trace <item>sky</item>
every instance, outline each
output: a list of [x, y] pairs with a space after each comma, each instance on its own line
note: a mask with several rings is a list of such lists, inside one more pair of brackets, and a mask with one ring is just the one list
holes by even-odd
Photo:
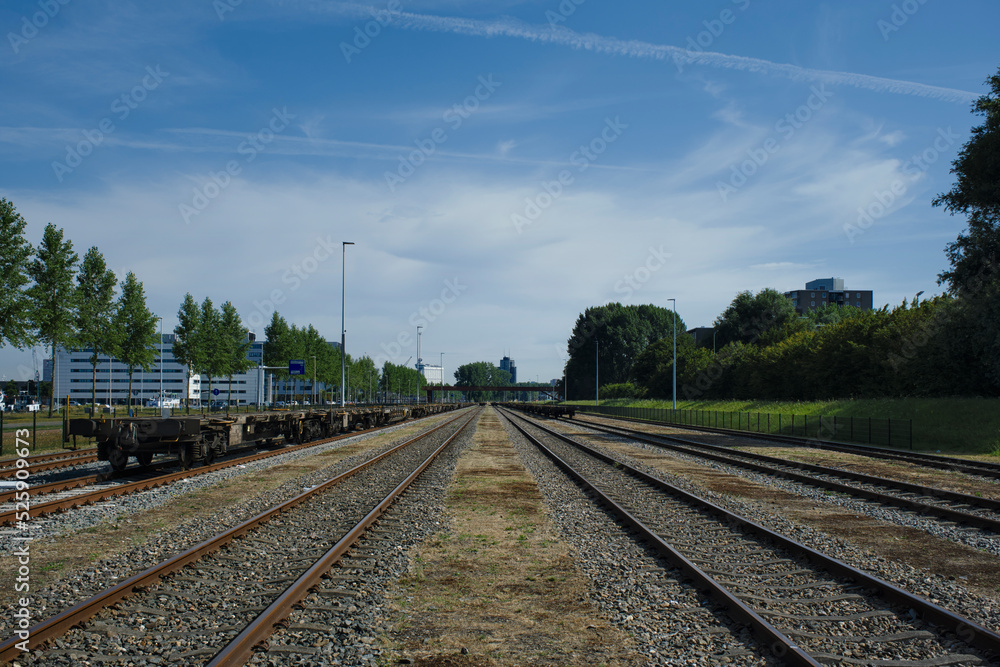
[[[80, 256], [96, 245], [121, 280], [131, 270], [144, 285], [150, 308], [171, 332], [184, 295], [231, 302], [259, 337], [275, 309], [290, 323], [314, 326], [330, 340], [339, 340], [344, 293], [348, 353], [401, 364], [415, 364], [417, 326], [426, 363], [443, 362], [448, 379], [459, 364], [513, 357], [520, 381], [560, 378], [572, 327], [583, 309], [612, 302], [674, 306], [687, 327], [709, 326], [741, 290], [796, 290], [814, 278], [840, 277], [849, 289], [873, 290], [876, 307], [943, 292], [936, 278], [947, 266], [944, 248], [966, 225], [930, 202], [952, 187], [951, 163], [980, 119], [970, 108], [1000, 64], [1000, 5], [993, 0], [684, 1], [530, 0], [388, 0], [365, 4], [317, 0], [173, 0], [169, 3], [89, 0], [5, 0], [0, 12], [0, 196], [11, 200], [28, 222], [26, 236], [37, 247], [46, 223], [61, 227]], [[32, 351], [0, 348], [0, 375], [6, 379], [32, 376]]]

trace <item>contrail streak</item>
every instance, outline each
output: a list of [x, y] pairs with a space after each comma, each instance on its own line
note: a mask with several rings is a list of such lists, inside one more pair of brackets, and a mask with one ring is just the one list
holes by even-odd
[[388, 18], [388, 25], [403, 29], [440, 32], [488, 38], [507, 37], [562, 46], [609, 55], [656, 60], [668, 60], [676, 64], [702, 66], [780, 76], [799, 82], [812, 82], [844, 85], [875, 92], [915, 96], [957, 103], [970, 103], [980, 96], [972, 92], [862, 74], [807, 68], [755, 58], [712, 52], [695, 52], [678, 47], [635, 40], [623, 40], [591, 33], [581, 33], [559, 26], [533, 26], [513, 19], [483, 20], [437, 16], [404, 12], [388, 12], [353, 3], [330, 3], [306, 0], [296, 3], [313, 11], [371, 19], [377, 13]]

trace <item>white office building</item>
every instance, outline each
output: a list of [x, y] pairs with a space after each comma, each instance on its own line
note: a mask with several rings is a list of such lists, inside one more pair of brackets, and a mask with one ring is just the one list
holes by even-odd
[[443, 378], [443, 367], [439, 365], [428, 364], [424, 364], [418, 364], [417, 368], [423, 375], [427, 384], [432, 385], [442, 384]]
[[[197, 375], [191, 377], [186, 392], [187, 367], [177, 362], [172, 351], [175, 334], [163, 334], [161, 346], [155, 346], [157, 354], [150, 371], [135, 369], [132, 376], [132, 404], [145, 405], [148, 400], [156, 399], [162, 393], [168, 398], [190, 399], [192, 407], [200, 406], [202, 400], [221, 400], [236, 405], [262, 402], [266, 395], [261, 384], [262, 372], [255, 368], [246, 373], [235, 375], [231, 378], [212, 378], [210, 396], [207, 378]], [[90, 349], [70, 351], [58, 347], [54, 378], [52, 376], [51, 364], [45, 363], [46, 379], [53, 381], [53, 395], [61, 402], [67, 399], [81, 403], [90, 403], [93, 384], [93, 372]], [[119, 360], [99, 354], [97, 367], [96, 402], [123, 406], [129, 402], [129, 369]], [[253, 343], [248, 357], [260, 356], [262, 343]], [[162, 346], [162, 366], [159, 352]]]

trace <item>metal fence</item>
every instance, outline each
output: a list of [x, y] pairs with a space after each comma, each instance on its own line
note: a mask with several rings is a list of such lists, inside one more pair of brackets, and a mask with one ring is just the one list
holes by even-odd
[[577, 410], [582, 412], [637, 419], [668, 424], [712, 427], [767, 434], [782, 435], [912, 449], [912, 420], [904, 419], [783, 414], [776, 413], [694, 410], [674, 410], [667, 408], [624, 407], [614, 406], [576, 406]]

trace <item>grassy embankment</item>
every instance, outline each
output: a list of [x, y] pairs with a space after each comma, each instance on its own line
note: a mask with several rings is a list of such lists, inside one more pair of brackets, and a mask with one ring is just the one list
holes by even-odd
[[[805, 402], [743, 401], [678, 401], [677, 409], [698, 410], [756, 412], [788, 415], [876, 417], [913, 420], [913, 445], [915, 449], [954, 453], [1000, 455], [1000, 398], [907, 398], [903, 399], [871, 399]], [[657, 408], [671, 408], [671, 400], [640, 400], [617, 399], [601, 401], [601, 405]], [[571, 401], [571, 405], [593, 405], [593, 401]]]

